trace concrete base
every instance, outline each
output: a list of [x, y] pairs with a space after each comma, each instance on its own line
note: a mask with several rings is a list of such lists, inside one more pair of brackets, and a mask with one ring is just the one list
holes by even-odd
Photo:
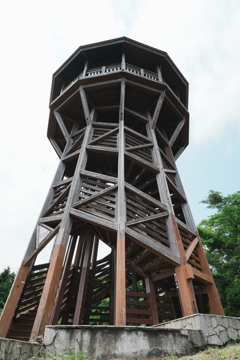
[[207, 345], [224, 345], [228, 342], [232, 340], [240, 340], [240, 317], [233, 317], [223, 316], [204, 314], [196, 314], [178, 319], [164, 323], [159, 324], [154, 326], [155, 328], [182, 329], [190, 329], [201, 330], [203, 334], [207, 340]]
[[37, 343], [32, 343], [21, 341], [3, 338], [0, 338], [0, 360], [27, 360], [36, 355], [40, 356], [43, 352], [43, 346]]
[[123, 326], [125, 327], [115, 326], [96, 326], [86, 325], [84, 326], [47, 326], [45, 330], [44, 343], [46, 351], [54, 355], [59, 354], [66, 354], [70, 349], [76, 354], [82, 351], [87, 358], [94, 359], [109, 359], [118, 358], [133, 359], [151, 357], [165, 355], [186, 355], [197, 352], [206, 345], [206, 340], [201, 331], [197, 330], [188, 330], [166, 329], [147, 327]]

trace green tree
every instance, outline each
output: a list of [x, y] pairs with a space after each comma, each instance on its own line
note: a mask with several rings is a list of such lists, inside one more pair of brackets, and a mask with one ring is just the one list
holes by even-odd
[[15, 277], [15, 273], [10, 271], [10, 267], [6, 267], [0, 274], [0, 313], [4, 306], [5, 302], [7, 298], [12, 285], [13, 281]]
[[211, 267], [216, 284], [226, 315], [231, 316], [240, 316], [240, 191], [225, 197], [219, 192], [210, 190], [207, 199], [201, 202], [207, 204], [207, 207], [216, 210], [216, 214], [209, 216], [208, 220], [202, 220], [198, 227], [198, 230], [203, 243], [210, 266]]

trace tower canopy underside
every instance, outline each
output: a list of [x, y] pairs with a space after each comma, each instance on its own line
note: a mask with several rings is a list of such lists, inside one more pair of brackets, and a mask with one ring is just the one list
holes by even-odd
[[[150, 325], [199, 312], [205, 313], [224, 314], [215, 286], [193, 219], [175, 162], [188, 144], [189, 116], [187, 109], [188, 84], [167, 54], [124, 37], [81, 47], [69, 58], [53, 76], [48, 133], [48, 138], [60, 158], [60, 162], [13, 287], [0, 321], [0, 336], [14, 338], [33, 339], [42, 334], [47, 324], [81, 324]], [[44, 264], [38, 264], [37, 257], [42, 250], [51, 246], [50, 261]], [[97, 259], [99, 240], [109, 246], [110, 254], [102, 259]]]

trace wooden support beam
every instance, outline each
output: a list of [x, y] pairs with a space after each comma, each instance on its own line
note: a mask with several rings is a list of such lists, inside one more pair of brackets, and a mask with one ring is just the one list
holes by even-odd
[[198, 256], [200, 260], [201, 266], [202, 264], [202, 269], [204, 273], [208, 275], [213, 282], [212, 284], [207, 284], [205, 285], [209, 300], [210, 308], [210, 312], [211, 314], [220, 315], [225, 315], [220, 299], [218, 293], [216, 286], [213, 279], [212, 275], [202, 244], [200, 240], [199, 239], [198, 252]]
[[29, 257], [24, 263], [25, 267], [27, 265], [35, 259], [36, 257], [49, 242], [55, 237], [59, 230], [60, 226], [59, 224], [58, 226], [49, 233], [41, 242], [38, 247]]
[[183, 120], [181, 120], [178, 124], [171, 137], [169, 141], [169, 146], [172, 147], [180, 132], [186, 121], [184, 118]]
[[201, 271], [197, 270], [197, 269], [192, 267], [192, 271], [195, 279], [196, 279], [206, 284], [213, 284], [214, 282], [212, 277], [206, 274]]
[[85, 242], [84, 255], [82, 268], [80, 282], [78, 292], [76, 305], [73, 322], [73, 325], [78, 325], [82, 324], [83, 315], [84, 313], [84, 306], [86, 298], [87, 285], [89, 273], [89, 269], [92, 251], [93, 241], [94, 235], [89, 232], [91, 231], [88, 231], [85, 237]]
[[149, 281], [149, 278], [147, 278], [146, 280], [145, 278], [146, 293], [149, 293], [149, 298], [151, 314], [152, 321], [153, 325], [157, 324], [159, 323], [158, 310], [157, 306], [156, 297], [155, 287], [153, 283]]
[[62, 303], [64, 297], [64, 293], [66, 289], [66, 285], [68, 280], [69, 273], [76, 244], [77, 238], [77, 236], [72, 236], [70, 241], [68, 250], [63, 268], [61, 279], [59, 286], [58, 293], [55, 299], [54, 308], [52, 313], [52, 317], [50, 323], [52, 325], [56, 325], [59, 319], [60, 312]]
[[172, 276], [175, 274], [175, 269], [171, 269], [171, 270], [161, 273], [158, 274], [151, 278], [151, 282], [161, 281], [162, 280]]
[[59, 112], [58, 113], [55, 109], [54, 111], [54, 114], [59, 126], [66, 141], [67, 142], [69, 141], [70, 137], [70, 136], [66, 127]]
[[184, 317], [198, 313], [198, 310], [192, 283], [192, 280], [194, 277], [192, 270], [192, 267], [189, 265], [184, 265], [180, 266], [178, 266], [175, 270], [178, 284], [178, 288], [181, 302], [183, 315]]
[[52, 138], [50, 138], [50, 141], [56, 152], [60, 159], [62, 156], [62, 151], [55, 140]]
[[139, 233], [127, 227], [126, 229], [126, 233], [136, 242], [140, 245], [147, 249], [151, 252], [166, 260], [177, 267], [180, 263], [180, 260], [179, 255], [174, 253], [166, 246], [157, 241], [154, 240], [150, 237], [146, 235], [142, 235]]
[[35, 340], [38, 335], [44, 333], [45, 326], [50, 323], [52, 312], [57, 291], [60, 279], [62, 269], [62, 265], [64, 258], [66, 249], [64, 245], [58, 244], [60, 245], [55, 245], [54, 249], [53, 249], [48, 272], [42, 296], [39, 305], [37, 313], [31, 334], [30, 340]]
[[153, 130], [156, 127], [157, 121], [162, 107], [165, 96], [165, 91], [162, 91], [158, 99], [158, 101], [156, 107], [154, 111], [154, 114], [152, 120], [152, 125], [151, 123]]
[[124, 146], [125, 148], [124, 139], [124, 114], [125, 92], [125, 80], [122, 78], [121, 85], [120, 105], [119, 112], [119, 146], [118, 169], [118, 184], [117, 209], [117, 227], [118, 227], [116, 243], [116, 252], [115, 275], [115, 283], [114, 314], [114, 325], [126, 325], [126, 294], [125, 271], [126, 254], [125, 253], [125, 233], [126, 211], [125, 191], [124, 174]]
[[146, 123], [148, 122], [148, 118], [143, 114], [136, 111], [130, 109], [126, 107], [125, 108], [125, 112], [138, 120], [143, 121], [141, 122]]
[[85, 91], [84, 90], [82, 84], [79, 88], [80, 95], [82, 102], [82, 104], [83, 108], [86, 121], [87, 125], [91, 124], [90, 123], [90, 114], [88, 105]]
[[144, 278], [147, 278], [147, 275], [142, 271], [140, 267], [135, 264], [134, 261], [132, 261], [128, 256], [126, 259], [127, 263], [129, 263], [129, 264], [136, 272], [137, 273]]
[[139, 165], [156, 174], [159, 173], [159, 168], [158, 168], [148, 161], [139, 156], [127, 151], [125, 151], [125, 156], [130, 160]]
[[185, 253], [186, 258], [187, 262], [188, 260], [195, 248], [199, 241], [198, 237], [194, 237], [196, 238], [192, 241], [187, 250]]

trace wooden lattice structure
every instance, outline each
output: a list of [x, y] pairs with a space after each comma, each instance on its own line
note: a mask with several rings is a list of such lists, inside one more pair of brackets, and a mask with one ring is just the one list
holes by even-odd
[[[191, 213], [175, 162], [188, 144], [189, 119], [188, 106], [188, 83], [166, 53], [124, 37], [117, 39], [81, 47], [67, 60], [53, 76], [48, 133], [48, 137], [60, 159], [58, 168], [0, 321], [0, 336], [26, 340], [42, 334], [46, 325], [59, 323], [73, 325], [81, 324], [150, 325], [199, 312], [223, 315], [223, 310]], [[49, 263], [36, 265], [37, 256], [50, 241], [53, 247]], [[110, 254], [98, 261], [97, 254], [99, 239], [111, 248]]]

